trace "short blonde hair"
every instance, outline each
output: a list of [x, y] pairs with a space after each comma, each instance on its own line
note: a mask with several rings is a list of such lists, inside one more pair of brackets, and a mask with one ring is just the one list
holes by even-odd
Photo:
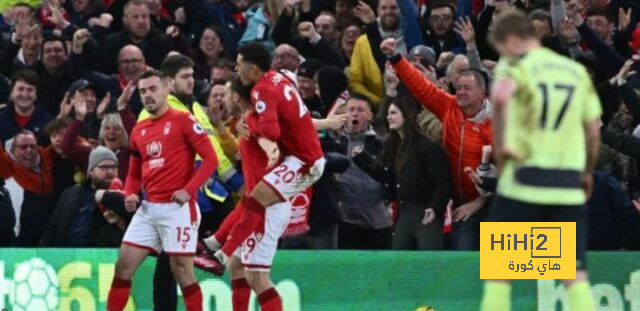
[[101, 144], [104, 144], [104, 132], [107, 126], [113, 126], [119, 129], [124, 133], [125, 140], [125, 144], [124, 148], [128, 146], [128, 134], [125, 128], [121, 118], [119, 114], [115, 113], [110, 113], [105, 115], [101, 123], [101, 125], [98, 138]]

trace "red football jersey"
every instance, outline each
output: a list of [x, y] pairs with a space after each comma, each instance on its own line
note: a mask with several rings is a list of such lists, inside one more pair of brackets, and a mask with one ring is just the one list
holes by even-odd
[[241, 139], [239, 143], [239, 150], [242, 161], [241, 160], [242, 169], [245, 185], [245, 193], [251, 193], [256, 184], [268, 173], [267, 169], [268, 159], [265, 153], [259, 145], [255, 136], [248, 139]]
[[251, 98], [253, 108], [247, 120], [251, 134], [263, 137], [278, 143], [282, 155], [291, 155], [295, 156], [310, 166], [317, 160], [321, 158], [323, 154], [318, 136], [307, 108], [293, 83], [282, 74], [274, 71], [268, 71], [256, 84], [252, 89]]
[[[146, 119], [138, 123], [132, 131], [130, 141], [131, 156], [125, 189], [125, 195], [136, 194], [142, 189], [146, 194], [146, 200], [153, 202], [170, 202], [173, 194], [176, 190], [185, 189], [193, 198], [197, 189], [205, 182], [217, 167], [218, 161], [214, 150], [205, 131], [191, 114], [170, 109], [158, 119]], [[194, 163], [196, 152], [203, 158], [202, 166], [195, 172]], [[130, 183], [129, 177], [134, 177]]]

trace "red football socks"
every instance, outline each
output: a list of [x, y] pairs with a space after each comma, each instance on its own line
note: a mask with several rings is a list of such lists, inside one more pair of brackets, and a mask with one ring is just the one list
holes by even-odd
[[203, 299], [202, 293], [198, 283], [194, 283], [187, 286], [182, 289], [186, 310], [191, 311], [202, 311]]
[[107, 311], [120, 311], [124, 309], [128, 301], [129, 296], [131, 287], [131, 280], [126, 280], [120, 279], [114, 276], [110, 290], [108, 295], [107, 306]]
[[238, 222], [242, 215], [244, 208], [241, 200], [233, 210], [223, 221], [218, 229], [214, 234], [215, 238], [220, 244], [224, 245], [234, 225]]
[[272, 287], [267, 290], [261, 293], [258, 297], [258, 301], [261, 307], [261, 311], [282, 311], [282, 302], [280, 297], [276, 290]]
[[232, 256], [234, 251], [246, 240], [259, 224], [262, 219], [263, 221], [265, 208], [258, 201], [250, 197], [245, 197], [243, 200], [246, 207], [240, 218], [231, 231], [227, 241], [224, 244], [221, 250], [228, 258]]
[[236, 279], [231, 281], [232, 293], [232, 297], [233, 311], [247, 311], [249, 306], [250, 299], [251, 289], [245, 277], [244, 278]]

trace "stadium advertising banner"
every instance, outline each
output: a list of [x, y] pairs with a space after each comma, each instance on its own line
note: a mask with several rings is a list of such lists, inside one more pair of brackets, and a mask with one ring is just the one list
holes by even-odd
[[[479, 277], [479, 252], [402, 252], [282, 251], [277, 254], [272, 274], [278, 290], [282, 297], [285, 310], [414, 310], [431, 305], [436, 310], [478, 310], [483, 284]], [[104, 310], [113, 273], [113, 265], [117, 256], [117, 250], [89, 249], [0, 249], [0, 310]], [[588, 255], [588, 266], [592, 281], [594, 295], [601, 306], [599, 310], [629, 310], [640, 311], [640, 252], [595, 252]], [[546, 279], [532, 280], [514, 280], [512, 310], [568, 310], [567, 290], [558, 281]], [[227, 272], [221, 279], [198, 271], [197, 275], [203, 291], [205, 310], [231, 310], [231, 290]], [[152, 281], [155, 259], [149, 258], [141, 267], [133, 282], [132, 295], [127, 310], [152, 310]], [[250, 310], [259, 310], [254, 298]], [[178, 310], [183, 309], [180, 296]]]

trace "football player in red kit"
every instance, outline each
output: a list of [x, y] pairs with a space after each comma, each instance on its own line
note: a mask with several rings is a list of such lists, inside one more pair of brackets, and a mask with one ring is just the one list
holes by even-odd
[[[199, 123], [189, 114], [170, 109], [167, 103], [169, 91], [165, 77], [158, 71], [150, 70], [141, 75], [138, 82], [138, 88], [144, 107], [150, 113], [151, 118], [138, 123], [132, 131], [130, 143], [131, 154], [128, 174], [125, 186], [125, 205], [128, 211], [133, 211], [139, 206], [124, 236], [111, 288], [108, 296], [107, 311], [123, 310], [128, 300], [131, 284], [131, 279], [136, 270], [149, 253], [158, 253], [163, 250], [170, 256], [171, 269], [177, 282], [181, 287], [187, 310], [202, 310], [202, 294], [193, 272], [193, 256], [195, 252], [200, 215], [194, 199], [195, 192], [204, 183], [217, 167], [218, 161], [207, 135]], [[196, 171], [193, 166], [196, 152], [203, 160], [201, 167]], [[143, 188], [145, 195], [141, 203], [138, 194]]]
[[[290, 79], [281, 73], [269, 70], [271, 61], [270, 53], [260, 44], [249, 44], [240, 47], [237, 60], [238, 71], [240, 79], [244, 85], [253, 85], [250, 96], [251, 104], [245, 117], [249, 127], [250, 139], [242, 141], [241, 146], [243, 170], [247, 194], [243, 199], [244, 211], [220, 250], [216, 252], [216, 257], [224, 263], [233, 255], [239, 256], [247, 272], [247, 282], [256, 294], [263, 310], [282, 310], [281, 301], [269, 278], [269, 271], [277, 244], [277, 240], [286, 228], [292, 210], [288, 200], [311, 186], [321, 177], [325, 162], [318, 137], [310, 115], [295, 86]], [[235, 251], [242, 245], [239, 253]]]

